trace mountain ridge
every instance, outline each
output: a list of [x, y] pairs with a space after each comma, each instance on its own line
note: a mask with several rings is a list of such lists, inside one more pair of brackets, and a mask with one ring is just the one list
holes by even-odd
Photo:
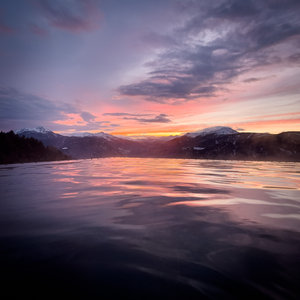
[[132, 140], [114, 136], [103, 132], [81, 136], [66, 136], [58, 134], [48, 130], [43, 130], [41, 126], [39, 130], [21, 130], [19, 134], [26, 137], [32, 137], [41, 141], [46, 146], [54, 146], [65, 154], [75, 158], [86, 158], [118, 156], [141, 157], [201, 158], [210, 159], [270, 160], [287, 161], [300, 161], [300, 132], [295, 131], [283, 132], [278, 134], [246, 132], [238, 132], [229, 127], [221, 126], [217, 126], [190, 133], [164, 140], [154, 139], [136, 140]]

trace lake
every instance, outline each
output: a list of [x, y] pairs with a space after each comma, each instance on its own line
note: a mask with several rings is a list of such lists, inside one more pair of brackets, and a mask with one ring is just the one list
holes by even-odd
[[59, 297], [90, 299], [161, 299], [300, 299], [300, 163], [197, 160], [185, 159], [104, 158], [100, 159], [6, 165], [0, 166], [0, 185], [1, 191], [0, 214], [0, 240], [1, 294], [8, 292], [11, 298], [26, 296], [32, 299], [43, 299], [47, 297]]

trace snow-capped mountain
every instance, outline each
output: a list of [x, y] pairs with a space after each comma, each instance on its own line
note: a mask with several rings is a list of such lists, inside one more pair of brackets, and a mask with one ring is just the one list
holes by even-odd
[[22, 136], [28, 138], [34, 138], [41, 141], [46, 146], [52, 145], [53, 146], [57, 146], [57, 140], [62, 140], [64, 136], [57, 134], [52, 131], [41, 126], [34, 128], [24, 128], [19, 130], [15, 132], [17, 135]]
[[41, 134], [53, 133], [52, 131], [41, 126], [34, 128], [24, 128], [16, 131], [16, 134], [21, 135], [24, 133], [32, 132], [35, 133], [43, 133]]
[[98, 137], [103, 138], [107, 140], [112, 140], [118, 138], [114, 136], [113, 135], [102, 132], [94, 133], [86, 132], [82, 132], [80, 133], [73, 134], [70, 136], [81, 137]]
[[188, 132], [185, 136], [194, 138], [195, 137], [200, 136], [204, 136], [209, 134], [222, 135], [237, 134], [238, 132], [229, 127], [221, 126], [217, 126], [213, 127], [210, 127], [197, 131], [189, 133]]
[[132, 136], [116, 136], [122, 139], [138, 142], [152, 142], [150, 143], [159, 142], [165, 142], [173, 139], [177, 137], [179, 137], [179, 135], [172, 135], [168, 136]]

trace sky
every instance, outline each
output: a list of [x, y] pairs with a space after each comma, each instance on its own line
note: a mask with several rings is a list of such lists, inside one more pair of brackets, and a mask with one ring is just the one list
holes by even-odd
[[300, 0], [84, 0], [0, 0], [0, 130], [4, 131], [43, 126], [58, 133], [67, 134], [103, 131], [112, 134], [136, 137], [151, 135], [158, 136], [179, 134], [213, 126], [229, 126], [238, 131], [268, 132], [272, 133], [300, 130]]

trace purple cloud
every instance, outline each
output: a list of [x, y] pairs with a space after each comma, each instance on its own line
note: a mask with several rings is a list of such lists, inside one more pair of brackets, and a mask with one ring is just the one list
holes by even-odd
[[[279, 1], [260, 1], [220, 0], [218, 1], [190, 1], [190, 6], [185, 6], [184, 11], [187, 16], [186, 22], [170, 34], [170, 38], [176, 37], [177, 41], [176, 47], [167, 46], [146, 66], [151, 69], [147, 77], [142, 80], [126, 85], [120, 86], [118, 90], [121, 95], [130, 96], [140, 96], [147, 101], [178, 103], [172, 99], [187, 100], [214, 96], [216, 91], [224, 89], [239, 75], [252, 70], [257, 67], [262, 67], [283, 62], [287, 57], [281, 57], [279, 52], [275, 54], [273, 48], [285, 42], [289, 43], [289, 61], [298, 61], [298, 44], [293, 42], [300, 36], [300, 2], [295, 0], [288, 0], [283, 3]], [[169, 40], [164, 36], [164, 40]]]
[[95, 120], [95, 118], [97, 117], [92, 114], [88, 112], [81, 112], [81, 114], [80, 114], [83, 120], [87, 122], [90, 122]]
[[[96, 116], [88, 112], [79, 110], [69, 104], [61, 103], [57, 104], [47, 99], [30, 94], [24, 93], [12, 88], [6, 87], [0, 87], [0, 129], [2, 130], [16, 129], [23, 127], [30, 126], [34, 127], [42, 125], [53, 128], [55, 130], [75, 129], [78, 130], [92, 130], [105, 129], [109, 130], [119, 125], [117, 124], [112, 124], [108, 121], [95, 121]], [[59, 124], [52, 121], [63, 120], [68, 118], [67, 114], [79, 114], [86, 123], [79, 125], [71, 125]]]
[[135, 120], [142, 123], [167, 123], [171, 122], [171, 121], [166, 114], [160, 114], [152, 118], [147, 118], [129, 117], [125, 117], [122, 119], [129, 120]]
[[37, 2], [43, 14], [51, 25], [60, 29], [73, 32], [90, 31], [98, 28], [100, 19], [100, 12], [95, 1], [91, 0], [73, 0], [69, 1], [49, 0], [41, 0]]
[[0, 119], [17, 120], [35, 120], [39, 121], [46, 120], [60, 120], [65, 118], [64, 113], [76, 113], [77, 111], [72, 105], [66, 104], [57, 104], [47, 99], [43, 98], [30, 94], [23, 93], [13, 88], [5, 87], [0, 87]]
[[136, 117], [149, 116], [152, 114], [141, 114], [125, 113], [118, 112], [114, 113], [105, 113], [102, 115], [107, 116], [129, 116]]

